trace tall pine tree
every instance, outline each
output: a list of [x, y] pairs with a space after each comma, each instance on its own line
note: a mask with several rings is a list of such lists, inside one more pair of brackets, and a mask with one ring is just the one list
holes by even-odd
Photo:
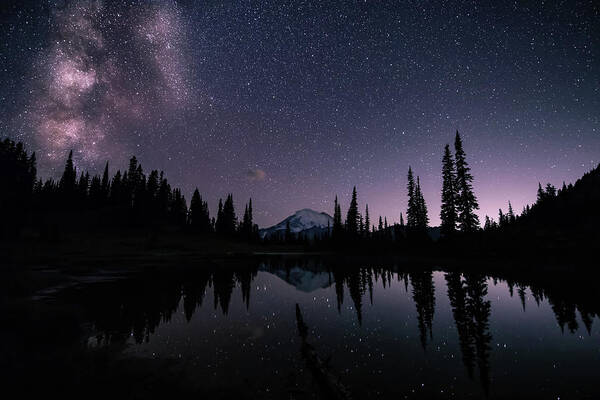
[[417, 184], [415, 190], [415, 199], [417, 210], [417, 228], [422, 231], [426, 230], [429, 222], [427, 207], [421, 190], [419, 177], [417, 177]]
[[364, 223], [365, 227], [365, 236], [368, 237], [370, 232], [370, 218], [369, 213], [368, 204], [366, 204], [365, 211], [365, 219]]
[[413, 229], [417, 227], [418, 223], [418, 207], [417, 200], [415, 194], [415, 183], [412, 169], [409, 165], [408, 176], [408, 181], [407, 185], [408, 197], [407, 220], [407, 228]]
[[479, 207], [477, 200], [473, 191], [472, 183], [473, 179], [466, 158], [459, 132], [457, 130], [455, 140], [455, 152], [456, 174], [456, 189], [458, 194], [457, 199], [458, 223], [459, 229], [463, 232], [471, 232], [476, 231], [479, 227], [479, 219], [475, 212]]
[[223, 205], [223, 219], [224, 223], [223, 226], [223, 230], [226, 235], [231, 235], [235, 234], [237, 226], [237, 218], [235, 212], [232, 194], [229, 194], [226, 199], [225, 203]]
[[440, 219], [441, 217], [441, 234], [444, 236], [450, 236], [455, 233], [457, 221], [457, 209], [456, 211], [457, 194], [455, 186], [456, 180], [455, 164], [450, 151], [449, 145], [447, 144], [444, 150], [444, 154], [442, 162], [442, 180], [443, 178]]
[[359, 223], [359, 216], [357, 200], [357, 196], [356, 187], [353, 188], [352, 196], [349, 208], [347, 213], [346, 224], [346, 229], [349, 235], [354, 236], [358, 235]]
[[76, 186], [76, 170], [74, 166], [73, 159], [73, 153], [74, 152], [70, 151], [66, 162], [64, 171], [60, 180], [59, 187], [64, 196], [68, 198], [74, 194]]
[[336, 195], [334, 202], [334, 214], [333, 218], [332, 237], [337, 238], [339, 238], [342, 233], [343, 229], [342, 223], [341, 210], [338, 200], [337, 196]]

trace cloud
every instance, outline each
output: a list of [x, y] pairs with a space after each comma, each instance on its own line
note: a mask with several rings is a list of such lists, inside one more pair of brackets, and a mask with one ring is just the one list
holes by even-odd
[[251, 181], [263, 181], [266, 177], [267, 174], [264, 170], [260, 169], [256, 168], [258, 169], [251, 169], [246, 172], [246, 174], [247, 178]]

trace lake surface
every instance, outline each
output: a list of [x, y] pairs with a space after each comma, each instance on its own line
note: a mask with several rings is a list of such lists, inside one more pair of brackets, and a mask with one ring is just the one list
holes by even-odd
[[[275, 259], [237, 267], [178, 268], [172, 271], [156, 271], [73, 286], [36, 300], [64, 308], [70, 304], [76, 305], [79, 325], [84, 327], [74, 346], [92, 354], [110, 349], [107, 356], [119, 360], [115, 368], [126, 368], [150, 393], [155, 382], [161, 381], [162, 388], [174, 385], [190, 393], [209, 393], [218, 398], [324, 398], [333, 396], [359, 398], [598, 398], [600, 394], [600, 331], [598, 300], [592, 286], [578, 285], [557, 277], [540, 279], [493, 276], [482, 272], [444, 272], [443, 268], [424, 271], [391, 266], [346, 267], [317, 260]], [[141, 367], [142, 377], [131, 371]], [[115, 380], [105, 379], [103, 385], [109, 385]]]

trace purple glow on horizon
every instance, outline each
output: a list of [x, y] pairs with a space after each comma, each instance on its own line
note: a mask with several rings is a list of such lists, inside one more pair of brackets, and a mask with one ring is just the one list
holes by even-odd
[[461, 2], [414, 4], [301, 2], [292, 7], [282, 2], [233, 3], [121, 2], [66, 1], [62, 4], [34, 4], [24, 12], [15, 3], [2, 17], [0, 124], [1, 131], [38, 152], [40, 175], [57, 177], [71, 148], [78, 166], [99, 172], [108, 159], [112, 170], [126, 167], [129, 156], [136, 155], [146, 170], [163, 169], [173, 186], [182, 187], [188, 200], [197, 186], [215, 214], [218, 199], [232, 191], [238, 213], [252, 196], [256, 221], [261, 226], [273, 225], [302, 207], [333, 213], [333, 198], [338, 195], [345, 213], [353, 186], [357, 186], [361, 211], [368, 202], [373, 223], [380, 214], [393, 224], [406, 209], [406, 175], [409, 164], [420, 178], [432, 226], [439, 224], [442, 150], [446, 143], [453, 144], [455, 130], [460, 130], [473, 174], [481, 223], [486, 214], [496, 219], [499, 207], [506, 211], [509, 199], [517, 213], [534, 201], [538, 182], [559, 186], [573, 181], [600, 163], [600, 80], [598, 56], [598, 6], [592, 1], [557, 4], [500, 4], [474, 5]]

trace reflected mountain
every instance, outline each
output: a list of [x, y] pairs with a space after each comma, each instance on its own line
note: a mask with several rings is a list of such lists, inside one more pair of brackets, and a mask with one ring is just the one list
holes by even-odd
[[319, 289], [323, 289], [332, 285], [333, 281], [330, 273], [323, 271], [313, 271], [297, 267], [283, 270], [279, 269], [271, 269], [268, 271], [277, 276], [294, 287], [298, 290], [304, 292], [309, 293]]

